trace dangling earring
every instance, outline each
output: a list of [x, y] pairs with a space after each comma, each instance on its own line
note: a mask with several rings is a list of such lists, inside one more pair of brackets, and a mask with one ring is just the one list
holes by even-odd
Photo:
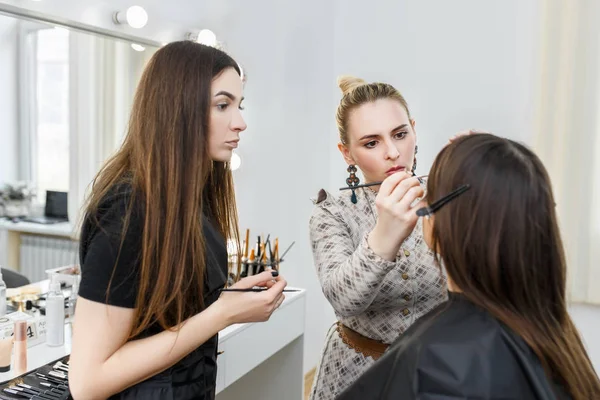
[[415, 155], [412, 168], [411, 171], [414, 177], [416, 174], [417, 160], [416, 155], [418, 151], [418, 147], [416, 144], [415, 149]]
[[[347, 185], [350, 187], [354, 187], [358, 185], [360, 181], [358, 177], [356, 176], [356, 172], [357, 170], [355, 165], [349, 165], [348, 169], [347, 167], [347, 172], [349, 172], [349, 176], [346, 180]], [[357, 203], [357, 197], [354, 189], [351, 189], [352, 193], [351, 198], [352, 203], [355, 204]]]

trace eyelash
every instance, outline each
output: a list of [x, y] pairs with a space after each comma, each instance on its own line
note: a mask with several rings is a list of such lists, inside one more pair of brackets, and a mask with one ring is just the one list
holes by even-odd
[[[397, 140], [401, 140], [405, 138], [408, 133], [407, 131], [402, 131], [395, 133], [394, 136], [395, 137], [399, 135], [401, 135], [401, 137]], [[369, 149], [375, 148], [374, 147], [374, 145], [378, 142], [376, 141], [371, 141], [367, 143], [363, 146]], [[374, 144], [373, 146], [369, 146], [372, 144]]]
[[[217, 107], [219, 111], [223, 111], [230, 105], [226, 103], [222, 104], [218, 104]], [[245, 109], [244, 107], [240, 105], [238, 108], [241, 111]]]

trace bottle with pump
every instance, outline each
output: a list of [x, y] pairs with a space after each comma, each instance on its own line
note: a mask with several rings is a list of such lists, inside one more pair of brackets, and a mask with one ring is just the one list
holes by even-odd
[[46, 302], [46, 341], [48, 346], [60, 346], [64, 344], [65, 305], [65, 298], [62, 292], [60, 282], [52, 276], [49, 291]]
[[0, 316], [4, 316], [6, 314], [7, 310], [6, 289], [6, 285], [4, 281], [3, 280], [1, 269], [0, 270]]

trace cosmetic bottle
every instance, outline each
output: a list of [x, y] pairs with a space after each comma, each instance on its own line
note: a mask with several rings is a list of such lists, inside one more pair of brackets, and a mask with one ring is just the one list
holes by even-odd
[[15, 321], [14, 330], [14, 369], [17, 375], [21, 375], [27, 371], [27, 322], [23, 320]]
[[6, 289], [6, 285], [4, 281], [3, 280], [1, 269], [0, 270], [0, 316], [4, 316], [6, 314], [7, 308]]
[[11, 360], [13, 349], [13, 337], [7, 337], [0, 340], [0, 373], [10, 371], [11, 365]]
[[69, 296], [67, 303], [67, 312], [69, 321], [73, 320], [75, 312], [76, 304], [78, 296], [79, 285], [80, 275], [75, 275], [73, 281], [71, 289], [71, 293]]
[[60, 282], [53, 277], [50, 284], [50, 288], [46, 302], [46, 342], [48, 346], [60, 346], [64, 344], [65, 303], [65, 299], [61, 289]]

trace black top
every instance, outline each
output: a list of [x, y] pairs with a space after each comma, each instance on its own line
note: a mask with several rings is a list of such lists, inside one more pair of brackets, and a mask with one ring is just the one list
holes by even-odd
[[[143, 227], [143, 213], [141, 205], [134, 205], [123, 244], [121, 247], [123, 223], [131, 197], [131, 186], [121, 185], [111, 191], [101, 203], [96, 216], [98, 223], [88, 215], [84, 221], [80, 239], [80, 261], [82, 277], [78, 295], [89, 300], [119, 307], [135, 308], [136, 299], [139, 282], [139, 268]], [[122, 399], [139, 398], [150, 399], [157, 398], [192, 399], [213, 399], [215, 394], [216, 374], [216, 357], [218, 336], [216, 335], [174, 366], [114, 397]], [[204, 293], [205, 308], [219, 298], [219, 290], [225, 285], [227, 273], [227, 253], [225, 240], [207, 217], [203, 216], [203, 230], [206, 246], [206, 271]], [[146, 330], [141, 336], [148, 336], [159, 332], [163, 329], [156, 324]], [[107, 297], [107, 288], [112, 276], [110, 291]], [[197, 312], [202, 310], [198, 303]]]
[[390, 399], [425, 399], [432, 400], [465, 399], [492, 400], [568, 399], [560, 389], [549, 381], [538, 359], [527, 344], [517, 335], [487, 312], [470, 302], [460, 295], [452, 293], [448, 301], [421, 318], [396, 340], [379, 360], [338, 397], [339, 400]]

